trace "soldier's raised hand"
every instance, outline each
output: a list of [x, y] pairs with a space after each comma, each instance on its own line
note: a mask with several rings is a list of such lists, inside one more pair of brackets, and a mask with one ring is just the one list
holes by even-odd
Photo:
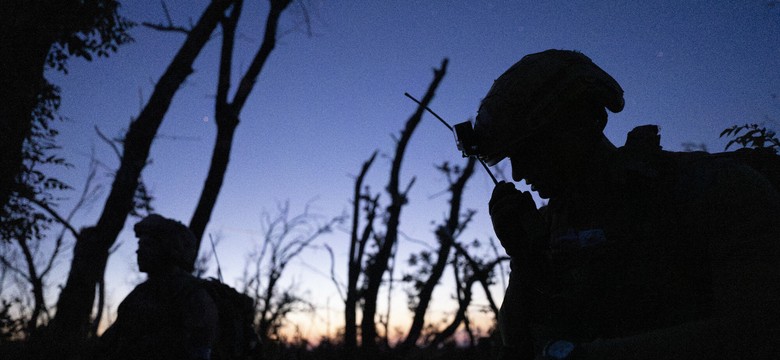
[[528, 254], [534, 248], [534, 244], [538, 244], [546, 236], [547, 228], [530, 194], [516, 189], [513, 183], [499, 182], [496, 186], [489, 202], [489, 210], [495, 233], [508, 255], [515, 257]]

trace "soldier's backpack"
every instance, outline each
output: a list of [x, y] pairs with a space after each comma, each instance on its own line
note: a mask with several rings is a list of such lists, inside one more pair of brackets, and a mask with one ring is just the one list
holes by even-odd
[[201, 280], [201, 285], [213, 299], [217, 306], [219, 317], [219, 330], [216, 342], [212, 350], [212, 359], [218, 360], [239, 359], [261, 359], [261, 343], [253, 327], [254, 315], [253, 300], [248, 296], [239, 292], [227, 285], [216, 279], [210, 278]]
[[[780, 193], [780, 156], [771, 148], [742, 148], [737, 150], [717, 153], [708, 153], [700, 152], [699, 156], [707, 156], [715, 158], [729, 158], [745, 164], [751, 167], [766, 177]], [[653, 158], [657, 154], [661, 154], [660, 138], [658, 126], [654, 125], [645, 125], [634, 128], [628, 135], [624, 148], [641, 157]]]
[[780, 155], [776, 154], [771, 148], [744, 148], [733, 151], [712, 154], [711, 156], [732, 158], [748, 165], [762, 174], [771, 182], [775, 189], [780, 190]]

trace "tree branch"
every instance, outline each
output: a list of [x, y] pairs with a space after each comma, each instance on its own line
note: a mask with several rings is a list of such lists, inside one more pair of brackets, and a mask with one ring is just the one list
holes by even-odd
[[141, 22], [142, 25], [157, 31], [168, 32], [182, 33], [187, 35], [192, 31], [181, 26], [167, 25], [157, 24], [146, 22]]
[[29, 200], [37, 205], [48, 213], [71, 232], [75, 238], [79, 239], [80, 235], [78, 231], [65, 219], [61, 216], [46, 203], [37, 199], [33, 197], [28, 197], [28, 201]]
[[366, 270], [368, 280], [363, 312], [362, 326], [362, 335], [363, 347], [370, 350], [376, 349], [376, 328], [374, 322], [376, 311], [378, 293], [382, 283], [383, 274], [387, 271], [389, 259], [392, 254], [392, 250], [397, 239], [401, 210], [407, 200], [399, 189], [400, 175], [400, 170], [407, 145], [414, 131], [422, 118], [423, 112], [433, 98], [435, 91], [445, 75], [448, 61], [445, 57], [439, 69], [434, 69], [434, 77], [421, 103], [415, 112], [407, 121], [405, 127], [397, 144], [386, 191], [390, 195], [391, 203], [387, 209], [388, 217], [384, 239], [376, 254], [373, 262]]

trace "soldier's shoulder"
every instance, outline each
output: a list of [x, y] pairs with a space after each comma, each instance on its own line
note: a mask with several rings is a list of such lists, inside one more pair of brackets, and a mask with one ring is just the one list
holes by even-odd
[[761, 186], [771, 186], [767, 175], [761, 172], [751, 161], [750, 157], [740, 152], [708, 153], [700, 152], [694, 153], [670, 153], [672, 157], [678, 164], [682, 180], [692, 181], [700, 186], [738, 186], [744, 183], [754, 184], [762, 184]]
[[768, 174], [743, 158], [741, 154], [727, 153], [668, 153], [675, 164], [674, 175], [668, 189], [671, 195], [681, 206], [686, 205], [724, 214], [731, 214], [742, 208], [751, 208], [776, 214], [776, 204], [780, 204], [780, 192]]
[[629, 132], [625, 144], [618, 150], [618, 173], [631, 177], [644, 177], [667, 183], [671, 182], [683, 186], [689, 184], [699, 189], [720, 185], [726, 185], [730, 182], [743, 183], [759, 183], [762, 187], [768, 182], [771, 187], [778, 188], [780, 184], [780, 156], [770, 149], [743, 149], [718, 153], [711, 153], [703, 151], [677, 152], [662, 150], [660, 143], [660, 131], [657, 125], [641, 125]]

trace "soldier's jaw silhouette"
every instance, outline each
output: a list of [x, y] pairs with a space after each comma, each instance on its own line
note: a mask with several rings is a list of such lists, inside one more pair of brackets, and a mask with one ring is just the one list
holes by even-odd
[[582, 166], [581, 152], [585, 150], [573, 145], [572, 138], [556, 134], [546, 134], [536, 137], [530, 138], [509, 156], [512, 169], [512, 176], [515, 181], [525, 180], [527, 184], [543, 198], [551, 198], [560, 195], [571, 187], [578, 171], [576, 169]]
[[543, 167], [535, 166], [531, 165], [527, 162], [510, 158], [512, 170], [512, 176], [515, 181], [519, 181], [524, 180], [530, 186], [532, 190], [537, 192], [541, 198], [550, 198], [557, 195], [560, 190], [560, 185], [556, 183], [556, 177], [552, 175], [549, 166]]
[[140, 271], [146, 273], [150, 276], [154, 276], [164, 274], [172, 271], [173, 267], [171, 263], [167, 248], [164, 240], [148, 235], [144, 234], [139, 236], [137, 255], [137, 260]]

